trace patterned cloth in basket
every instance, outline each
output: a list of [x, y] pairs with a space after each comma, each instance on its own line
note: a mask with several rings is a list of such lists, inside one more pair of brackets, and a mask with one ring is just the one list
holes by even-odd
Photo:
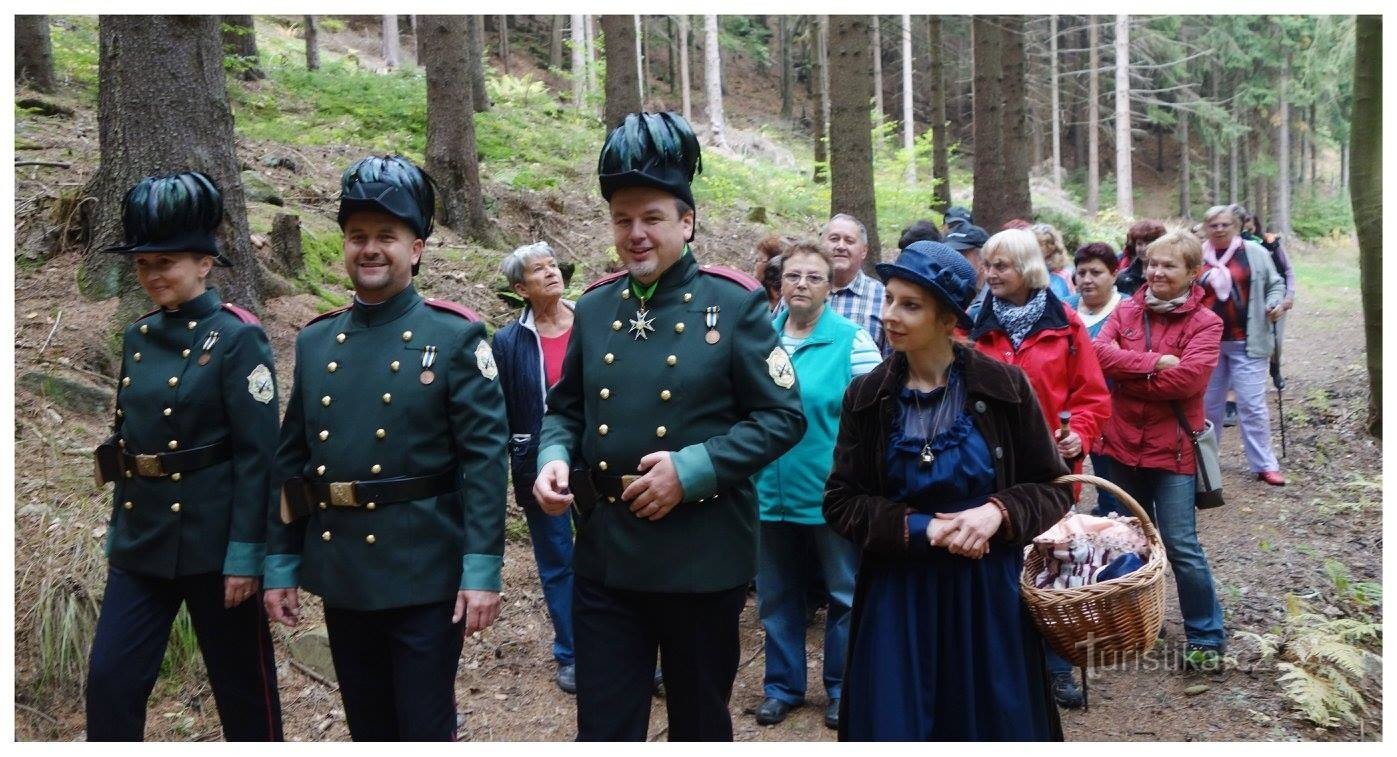
[[1070, 512], [1064, 519], [1034, 539], [1033, 546], [1044, 558], [1044, 569], [1034, 579], [1034, 586], [1045, 589], [1075, 588], [1127, 574], [1140, 567], [1149, 556], [1149, 547], [1136, 517], [1122, 517], [1115, 513], [1106, 518]]

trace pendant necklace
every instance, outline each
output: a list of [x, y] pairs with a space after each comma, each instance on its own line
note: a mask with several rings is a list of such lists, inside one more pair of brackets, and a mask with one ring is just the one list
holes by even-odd
[[945, 390], [932, 418], [928, 421], [920, 403], [920, 392], [910, 387], [918, 417], [925, 423], [924, 432], [924, 444], [920, 452], [919, 468], [925, 469], [935, 462], [936, 456], [930, 447], [935, 434], [935, 430], [939, 428], [945, 416], [945, 409], [949, 402], [947, 395], [949, 390], [949, 370], [948, 368], [947, 382], [944, 386]]

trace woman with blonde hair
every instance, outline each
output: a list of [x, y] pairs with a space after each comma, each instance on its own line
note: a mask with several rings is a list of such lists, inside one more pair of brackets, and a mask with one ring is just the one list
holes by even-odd
[[1028, 229], [1033, 233], [1042, 252], [1047, 270], [1053, 276], [1048, 281], [1053, 293], [1060, 299], [1065, 299], [1076, 291], [1072, 278], [1072, 273], [1063, 238], [1056, 228], [1049, 224], [1039, 222]]

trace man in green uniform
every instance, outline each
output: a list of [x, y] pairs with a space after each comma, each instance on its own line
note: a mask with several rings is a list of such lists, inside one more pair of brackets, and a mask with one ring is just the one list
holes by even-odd
[[737, 271], [699, 264], [687, 247], [694, 230], [694, 202], [689, 186], [699, 162], [699, 146], [687, 122], [676, 114], [633, 113], [608, 137], [599, 162], [601, 190], [609, 205], [616, 250], [628, 271], [595, 282], [578, 301], [561, 381], [551, 390], [542, 429], [535, 497], [551, 515], [575, 506], [581, 523], [574, 555], [574, 616], [579, 740], [644, 740], [657, 647], [664, 668], [670, 740], [732, 740], [732, 726], [727, 707], [739, 659], [738, 618], [756, 568], [758, 507], [749, 477], [797, 443], [805, 428], [794, 372], [769, 323], [765, 294], [755, 280]]
[[498, 614], [505, 506], [507, 425], [497, 371], [483, 325], [464, 307], [418, 295], [411, 283], [432, 225], [434, 194], [429, 177], [404, 157], [365, 158], [344, 172], [339, 220], [344, 233], [345, 266], [356, 290], [353, 305], [315, 318], [297, 337], [294, 385], [282, 427], [277, 480], [285, 481], [280, 518], [274, 518], [266, 565], [266, 605], [272, 618], [293, 627], [298, 616], [298, 585], [324, 598], [327, 631], [350, 732], [355, 740], [448, 740], [455, 736], [454, 681], [464, 635], [488, 627]]

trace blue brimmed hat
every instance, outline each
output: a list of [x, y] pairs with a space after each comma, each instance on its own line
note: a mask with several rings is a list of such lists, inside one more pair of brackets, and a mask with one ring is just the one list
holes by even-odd
[[943, 243], [923, 240], [915, 242], [903, 249], [894, 263], [880, 263], [875, 266], [877, 273], [885, 283], [891, 278], [902, 278], [927, 289], [956, 316], [959, 326], [970, 329], [973, 323], [965, 311], [977, 293], [977, 276], [975, 270], [960, 253]]
[[175, 174], [151, 176], [141, 179], [124, 195], [122, 209], [123, 243], [103, 250], [110, 253], [131, 254], [169, 252], [204, 254], [213, 256], [217, 265], [230, 268], [233, 263], [220, 253], [214, 233], [223, 217], [222, 194], [211, 178], [200, 172], [184, 172]]

